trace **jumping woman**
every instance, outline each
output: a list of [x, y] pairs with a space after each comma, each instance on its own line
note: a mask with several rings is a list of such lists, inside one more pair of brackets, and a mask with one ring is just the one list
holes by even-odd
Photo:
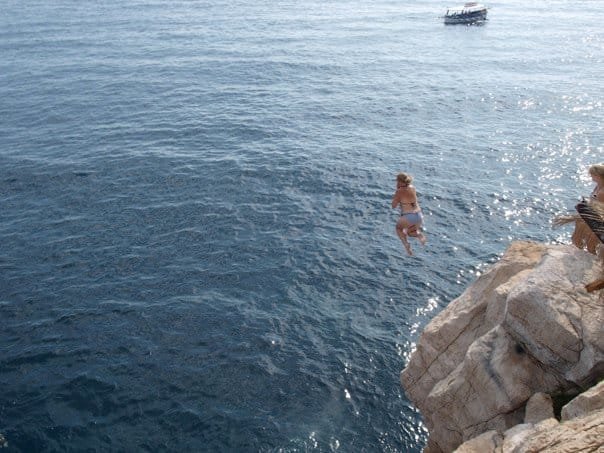
[[426, 242], [426, 238], [422, 231], [423, 216], [418, 201], [415, 188], [411, 185], [413, 177], [405, 173], [398, 173], [396, 180], [397, 189], [392, 198], [392, 208], [394, 209], [400, 206], [401, 215], [396, 225], [396, 233], [401, 240], [408, 254], [413, 255], [411, 247], [408, 240], [409, 236], [417, 238], [423, 246]]

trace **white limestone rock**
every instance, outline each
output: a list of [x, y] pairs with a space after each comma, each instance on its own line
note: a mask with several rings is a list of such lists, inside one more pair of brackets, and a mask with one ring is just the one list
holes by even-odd
[[546, 420], [535, 426], [533, 430], [529, 430], [527, 436], [519, 442], [508, 442], [508, 436], [506, 431], [503, 446], [502, 453], [535, 453], [539, 452], [558, 453], [575, 453], [598, 452], [604, 451], [604, 410], [597, 410], [585, 416], [561, 423], [551, 419]]
[[[464, 442], [492, 429], [501, 433], [524, 421], [527, 401], [536, 393], [552, 394], [575, 393], [594, 384], [604, 371], [604, 336], [601, 331], [604, 318], [604, 304], [597, 293], [589, 294], [584, 289], [584, 284], [597, 278], [602, 270], [600, 262], [592, 255], [570, 246], [536, 244], [531, 242], [514, 242], [502, 258], [426, 326], [408, 364], [401, 374], [401, 380], [408, 397], [420, 410], [431, 434], [426, 451], [452, 451]], [[547, 415], [537, 415], [530, 409], [529, 422], [535, 422]]]
[[554, 412], [552, 399], [550, 395], [540, 392], [531, 396], [526, 405], [524, 421], [526, 423], [536, 424], [544, 420], [554, 418]]
[[534, 434], [533, 425], [531, 424], [518, 424], [506, 431], [504, 437], [502, 445], [502, 453], [512, 453], [523, 445]]
[[604, 409], [604, 380], [598, 384], [585, 392], [577, 396], [562, 408], [561, 415], [561, 420], [565, 421], [588, 414], [593, 411], [600, 409]]
[[550, 418], [536, 424], [529, 423], [516, 425], [508, 430], [502, 435], [492, 430], [462, 444], [455, 452], [460, 453], [538, 453], [542, 452], [555, 453], [575, 453], [598, 452], [604, 451], [604, 408], [560, 424], [557, 420]]
[[500, 453], [502, 449], [503, 436], [493, 429], [484, 433], [464, 443], [459, 448], [455, 449], [455, 453], [477, 453], [494, 452]]

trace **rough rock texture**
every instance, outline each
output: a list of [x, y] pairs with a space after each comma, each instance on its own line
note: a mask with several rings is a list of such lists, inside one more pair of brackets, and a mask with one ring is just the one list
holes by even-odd
[[[409, 398], [421, 411], [430, 433], [427, 452], [452, 451], [464, 442], [489, 431], [502, 434], [516, 425], [517, 432], [506, 434], [501, 448], [507, 451], [504, 444], [517, 445], [517, 440], [528, 441], [524, 434], [538, 426], [543, 430], [559, 422], [550, 418], [535, 424], [540, 417], [530, 406], [531, 420], [524, 424], [526, 406], [530, 397], [539, 392], [556, 397], [563, 395], [575, 395], [592, 386], [604, 376], [604, 304], [599, 293], [587, 293], [583, 286], [601, 275], [601, 266], [594, 256], [571, 246], [537, 244], [529, 242], [515, 242], [508, 249], [501, 260], [475, 282], [458, 298], [429, 323], [420, 337], [416, 350], [400, 377]], [[500, 445], [494, 435], [481, 440]]]
[[[564, 423], [559, 423], [554, 419], [550, 419], [533, 426], [528, 431], [527, 435], [518, 442], [509, 441], [506, 433], [501, 453], [535, 453], [539, 452], [558, 453], [577, 453], [600, 452], [604, 451], [604, 409]], [[483, 451], [479, 453], [490, 453]]]
[[536, 424], [547, 419], [554, 418], [554, 413], [552, 399], [550, 395], [539, 392], [530, 397], [526, 405], [524, 421], [526, 423]]
[[[602, 382], [575, 398], [562, 408], [562, 413], [573, 416], [565, 419], [563, 415], [561, 424], [553, 416], [553, 408], [551, 398], [544, 394], [539, 393], [531, 397], [527, 405], [527, 412], [524, 423], [516, 425], [501, 434], [495, 431], [489, 431], [462, 444], [455, 452], [460, 453], [529, 453], [546, 451], [550, 453], [593, 452], [604, 452], [604, 380]], [[552, 414], [550, 418], [538, 419], [548, 414]], [[537, 420], [531, 423], [530, 419]]]
[[562, 408], [561, 415], [561, 420], [564, 421], [570, 420], [574, 418], [586, 415], [593, 411], [600, 409], [604, 409], [604, 380], [597, 385], [573, 399], [572, 401]]
[[496, 431], [492, 430], [484, 433], [462, 444], [455, 452], [458, 453], [480, 453], [501, 451], [503, 440], [503, 436]]

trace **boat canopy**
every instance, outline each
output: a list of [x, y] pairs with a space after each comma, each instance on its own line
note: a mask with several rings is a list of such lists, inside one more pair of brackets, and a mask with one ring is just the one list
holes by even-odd
[[447, 9], [446, 15], [451, 15], [468, 14], [485, 10], [486, 8], [485, 6], [476, 2], [469, 2], [461, 6], [451, 8]]

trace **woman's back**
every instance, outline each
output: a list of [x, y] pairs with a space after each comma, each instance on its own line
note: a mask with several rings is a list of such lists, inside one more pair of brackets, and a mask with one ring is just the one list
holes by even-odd
[[415, 188], [410, 185], [408, 186], [404, 186], [398, 189], [399, 194], [398, 199], [400, 206], [402, 212], [415, 212], [418, 208], [418, 204], [416, 192]]

